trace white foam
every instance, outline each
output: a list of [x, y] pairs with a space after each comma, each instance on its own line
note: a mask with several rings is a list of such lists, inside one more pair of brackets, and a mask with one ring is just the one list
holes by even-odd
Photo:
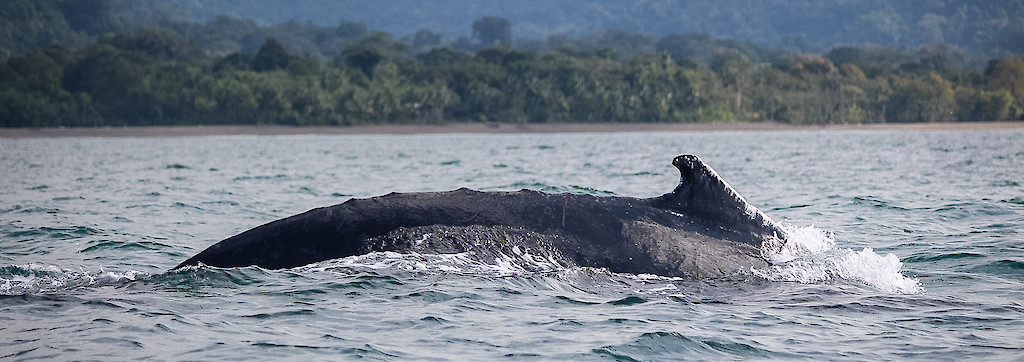
[[116, 285], [144, 278], [149, 274], [133, 270], [122, 272], [113, 272], [102, 270], [97, 271], [69, 270], [51, 265], [27, 264], [13, 267], [21, 271], [8, 276], [0, 277], [0, 295], [49, 294], [66, 292], [77, 288]]
[[781, 226], [789, 236], [788, 240], [778, 252], [767, 251], [766, 256], [771, 264], [776, 265], [786, 263], [798, 258], [821, 253], [833, 249], [835, 245], [834, 235], [829, 231], [824, 231], [813, 226], [800, 228], [787, 225]]
[[864, 248], [859, 251], [847, 248], [836, 248], [833, 234], [814, 227], [796, 227], [789, 225], [783, 225], [784, 230], [789, 234], [789, 239], [779, 252], [766, 255], [773, 265], [764, 269], [752, 269], [752, 274], [768, 280], [807, 283], [819, 283], [840, 280], [854, 281], [893, 293], [906, 294], [914, 294], [922, 292], [923, 288], [918, 280], [902, 275], [903, 264], [895, 254], [878, 255], [872, 248]]
[[386, 270], [401, 270], [413, 272], [465, 274], [500, 276], [524, 275], [562, 270], [566, 268], [553, 257], [532, 254], [527, 250], [515, 247], [510, 255], [499, 253], [491, 260], [482, 260], [469, 252], [450, 254], [436, 254], [376, 252], [320, 262], [297, 268], [306, 271], [322, 271], [336, 268]]

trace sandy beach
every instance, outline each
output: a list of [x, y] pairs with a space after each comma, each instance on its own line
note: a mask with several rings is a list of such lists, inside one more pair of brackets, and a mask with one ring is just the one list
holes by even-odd
[[167, 137], [233, 135], [287, 135], [310, 134], [428, 134], [451, 133], [567, 133], [590, 132], [679, 132], [789, 130], [840, 130], [861, 129], [922, 130], [991, 130], [1024, 128], [1024, 122], [960, 122], [956, 123], [900, 123], [812, 126], [800, 126], [778, 123], [706, 123], [684, 124], [656, 123], [559, 123], [537, 124], [487, 123], [453, 123], [441, 125], [370, 125], [346, 127], [342, 126], [318, 126], [302, 127], [271, 125], [262, 126], [244, 125], [187, 126], [119, 127], [75, 128], [0, 128], [0, 138], [65, 137]]

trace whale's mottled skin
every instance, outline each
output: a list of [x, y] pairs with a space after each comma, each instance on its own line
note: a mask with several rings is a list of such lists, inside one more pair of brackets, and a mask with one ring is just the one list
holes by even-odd
[[655, 198], [608, 197], [574, 194], [551, 194], [528, 190], [508, 192], [481, 192], [463, 188], [445, 192], [397, 193], [365, 199], [352, 199], [341, 204], [316, 209], [265, 224], [226, 239], [179, 264], [176, 268], [202, 264], [218, 267], [238, 267], [254, 265], [271, 269], [295, 267], [326, 260], [380, 251], [435, 253], [453, 253], [472, 251], [481, 254], [528, 250], [543, 253], [580, 266], [603, 267], [615, 272], [646, 273], [667, 276], [697, 277], [722, 276], [745, 268], [766, 266], [765, 253], [780, 248], [789, 237], [771, 219], [746, 201], [697, 156], [683, 155], [675, 158], [672, 163], [680, 172], [680, 184], [671, 192]]

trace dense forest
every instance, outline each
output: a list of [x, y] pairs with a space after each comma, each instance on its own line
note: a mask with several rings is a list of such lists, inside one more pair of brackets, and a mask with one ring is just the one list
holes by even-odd
[[[571, 0], [550, 1], [532, 0], [507, 1], [499, 0], [454, 1], [448, 0], [400, 0], [378, 1], [344, 0], [120, 0], [37, 1], [36, 8], [58, 7], [63, 14], [71, 14], [63, 25], [61, 17], [46, 11], [35, 12], [33, 17], [22, 9], [31, 0], [7, 0], [0, 5], [0, 44], [16, 54], [23, 54], [25, 40], [35, 47], [53, 43], [81, 45], [81, 39], [67, 28], [93, 34], [125, 27], [158, 27], [173, 22], [205, 23], [223, 15], [238, 19], [249, 19], [252, 26], [291, 23], [290, 28], [300, 28], [306, 25], [333, 27], [343, 22], [354, 22], [404, 38], [422, 30], [431, 30], [451, 44], [472, 36], [468, 24], [485, 16], [498, 15], [512, 22], [511, 35], [518, 40], [541, 39], [549, 37], [584, 37], [603, 29], [612, 29], [659, 38], [671, 34], [703, 33], [713, 37], [753, 42], [803, 53], [822, 53], [839, 46], [883, 46], [908, 51], [931, 45], [945, 44], [963, 53], [988, 58], [1007, 58], [1024, 56], [1024, 0], [853, 0], [831, 1], [793, 0], [643, 0], [627, 1]], [[109, 12], [97, 10], [108, 6]]]
[[659, 37], [671, 34], [704, 33], [717, 37], [788, 47], [793, 51], [821, 53], [838, 46], [859, 46], [871, 44], [907, 49], [942, 43], [969, 53], [991, 57], [1006, 57], [1024, 52], [1024, 0], [852, 0], [830, 1], [804, 0], [635, 0], [628, 1], [574, 0], [486, 0], [464, 1], [438, 0], [399, 0], [377, 1], [331, 0], [160, 0], [159, 5], [163, 13], [201, 22], [223, 15], [253, 19], [262, 24], [282, 23], [292, 20], [330, 26], [346, 21], [362, 22], [373, 28], [402, 37], [423, 29], [435, 31], [454, 41], [461, 37], [470, 35], [466, 24], [485, 16], [499, 14], [514, 24], [513, 36], [522, 39], [538, 39], [559, 33], [578, 38], [602, 29], [616, 29]]
[[1018, 120], [1024, 118], [1024, 60], [1011, 57], [983, 61], [948, 45], [929, 45], [911, 51], [882, 46], [834, 47], [818, 55], [695, 33], [655, 36], [603, 28], [580, 36], [556, 35], [535, 39], [515, 38], [511, 20], [485, 15], [464, 26], [472, 36], [451, 41], [441, 34], [424, 29], [398, 39], [354, 21], [325, 26], [293, 21], [269, 25], [222, 15], [200, 23], [181, 17], [139, 14], [143, 9], [114, 0], [9, 0], [0, 5], [0, 127], [228, 124], [350, 125], [379, 123], [506, 122], [699, 122], [768, 121], [802, 124]]

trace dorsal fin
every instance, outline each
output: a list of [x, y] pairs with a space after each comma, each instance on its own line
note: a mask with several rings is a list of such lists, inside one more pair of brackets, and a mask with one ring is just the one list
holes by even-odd
[[777, 238], [785, 240], [786, 235], [768, 216], [749, 203], [711, 168], [696, 155], [683, 155], [675, 157], [672, 163], [680, 172], [680, 182], [672, 192], [655, 198], [657, 206], [684, 214], [718, 220], [727, 225], [732, 225], [750, 232], [770, 235], [774, 233]]

